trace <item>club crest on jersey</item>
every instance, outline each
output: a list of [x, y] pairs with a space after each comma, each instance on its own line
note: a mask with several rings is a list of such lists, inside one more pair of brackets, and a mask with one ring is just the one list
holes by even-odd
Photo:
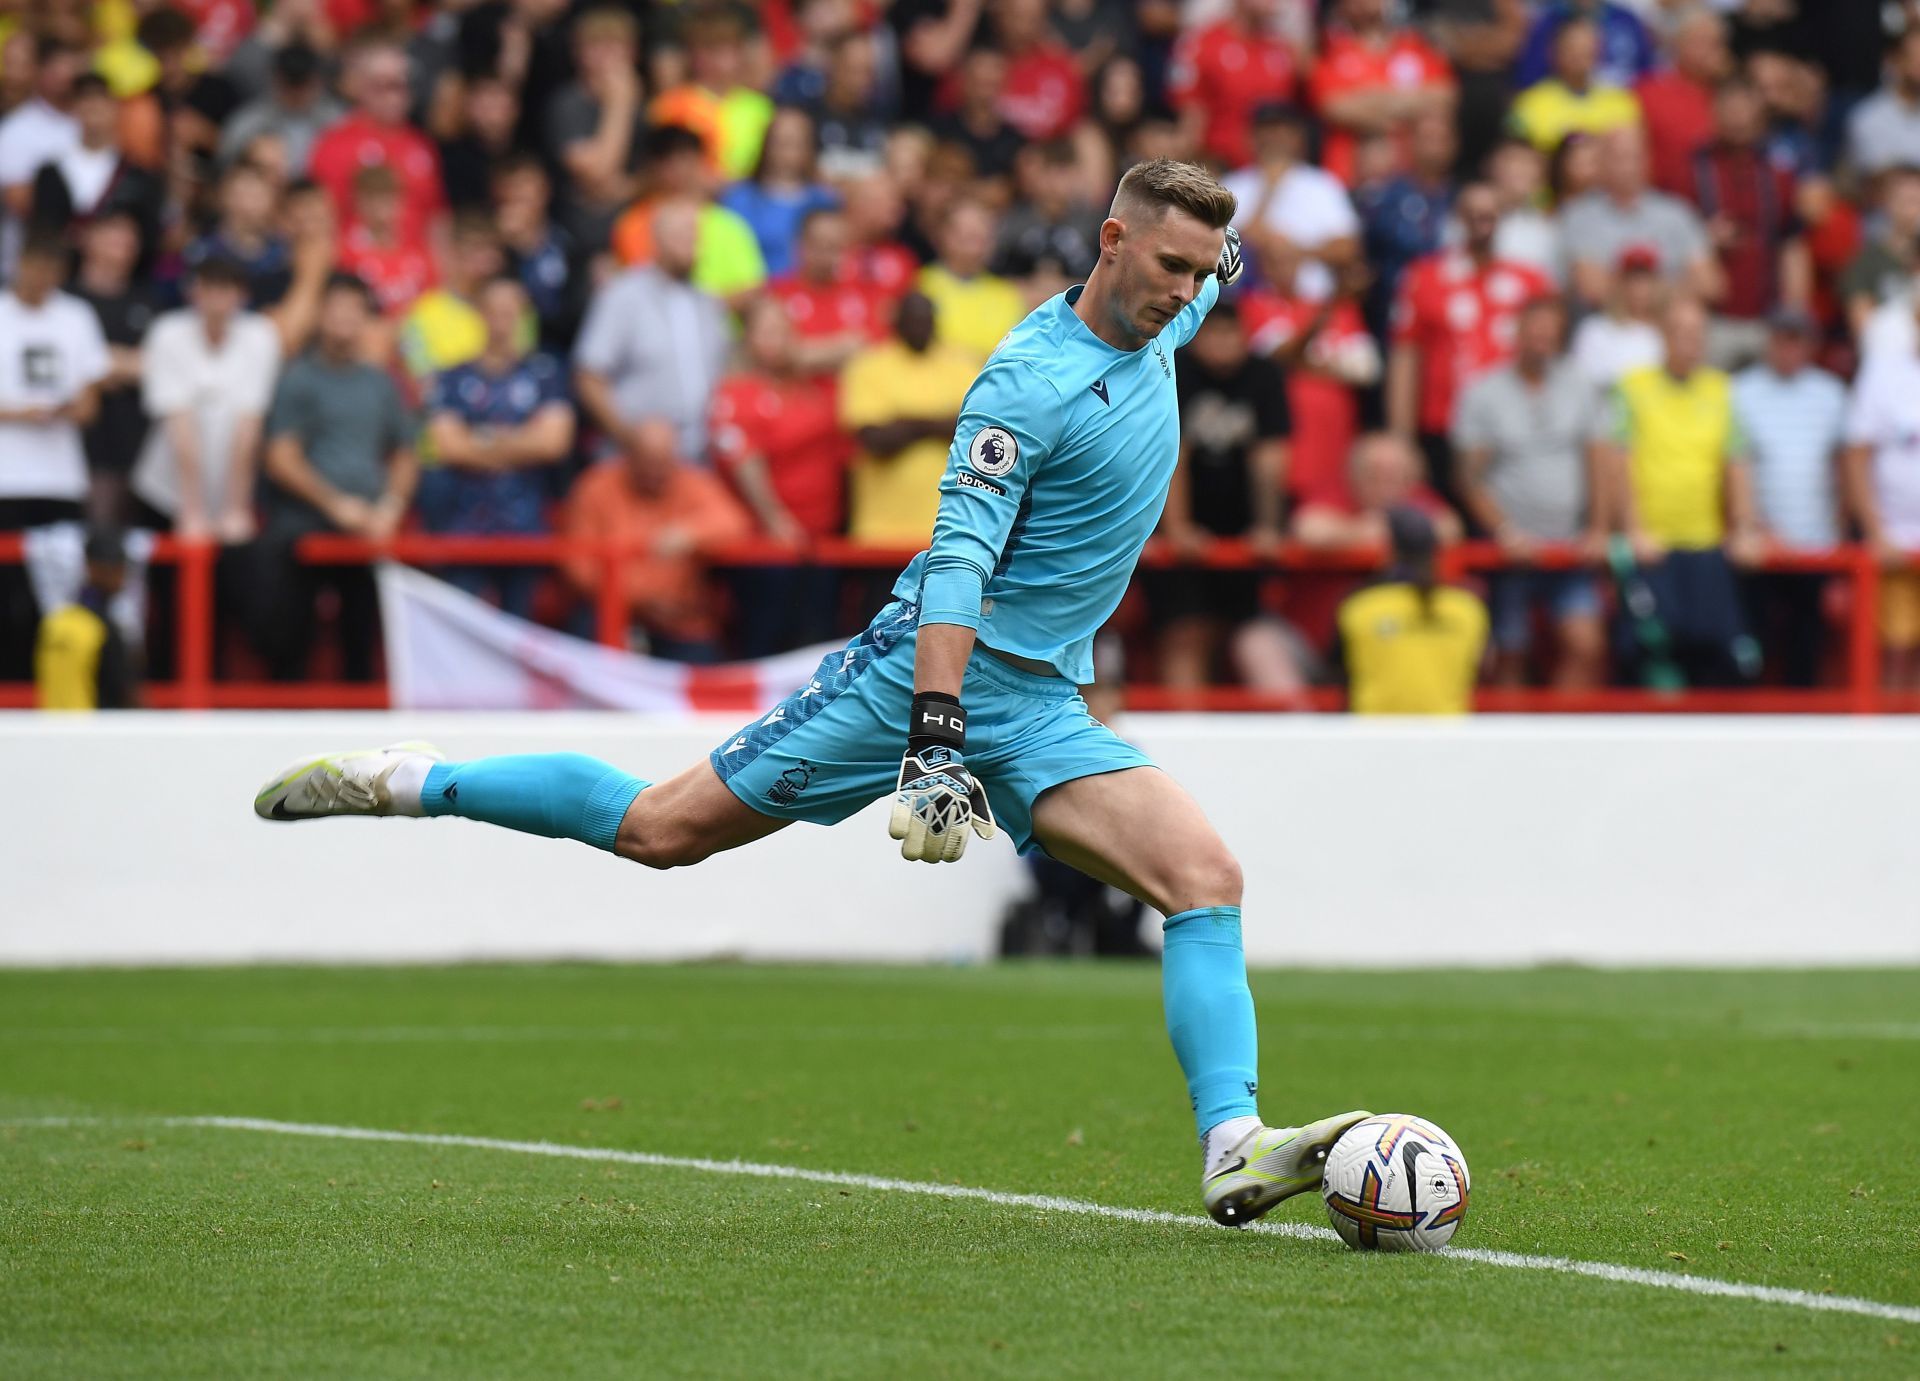
[[977, 432], [969, 445], [968, 458], [970, 466], [978, 473], [992, 477], [1003, 476], [1011, 472], [1017, 462], [1018, 452], [1016, 439], [1006, 429], [989, 425]]

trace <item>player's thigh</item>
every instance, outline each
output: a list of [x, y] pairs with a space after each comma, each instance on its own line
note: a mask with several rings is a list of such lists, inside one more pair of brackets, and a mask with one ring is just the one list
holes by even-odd
[[669, 868], [694, 864], [715, 853], [746, 845], [784, 828], [790, 821], [754, 811], [723, 783], [709, 761], [702, 761], [664, 782], [647, 787], [636, 796], [623, 819], [615, 847], [618, 855], [654, 868]]
[[1199, 907], [1240, 904], [1242, 888], [1241, 867], [1193, 797], [1163, 770], [1148, 766], [1085, 776], [1050, 788], [1035, 800], [1032, 811], [1034, 835], [1048, 854], [1122, 890], [1169, 916]]

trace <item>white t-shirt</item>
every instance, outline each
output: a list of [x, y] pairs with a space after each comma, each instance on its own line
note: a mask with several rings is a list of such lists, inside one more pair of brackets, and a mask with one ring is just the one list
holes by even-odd
[[142, 350], [142, 403], [153, 422], [130, 481], [135, 494], [161, 512], [176, 515], [180, 502], [178, 474], [165, 420], [190, 413], [197, 433], [202, 497], [209, 515], [218, 512], [232, 464], [234, 433], [241, 418], [265, 416], [281, 364], [279, 333], [265, 317], [242, 311], [230, 323], [218, 350], [209, 343], [197, 312], [181, 308], [158, 317], [144, 340]]
[[1854, 384], [1847, 415], [1845, 437], [1848, 444], [1872, 446], [1872, 481], [1883, 527], [1889, 542], [1907, 550], [1920, 550], [1920, 355], [1911, 350], [1902, 354], [1881, 354], [1869, 359]]
[[[94, 309], [78, 298], [57, 291], [37, 308], [31, 308], [10, 292], [0, 293], [0, 412], [33, 407], [55, 408], [73, 401], [85, 388], [102, 380], [111, 369], [107, 345]], [[88, 491], [88, 474], [79, 428], [71, 422], [57, 421], [42, 425], [0, 421], [0, 498], [82, 499]]]
[[55, 161], [80, 144], [80, 132], [77, 120], [35, 97], [0, 120], [0, 187], [30, 183], [44, 163]]
[[1602, 314], [1596, 314], [1585, 319], [1575, 331], [1570, 347], [1570, 355], [1582, 374], [1599, 390], [1611, 389], [1631, 369], [1664, 362], [1664, 343], [1659, 331], [1649, 323], [1632, 320], [1616, 321]]
[[[1358, 235], [1361, 226], [1344, 184], [1331, 174], [1318, 167], [1298, 163], [1283, 174], [1266, 205], [1260, 223], [1304, 249], [1312, 250], [1334, 239]], [[1265, 174], [1257, 168], [1247, 168], [1227, 175], [1222, 184], [1235, 195], [1238, 204], [1233, 225], [1244, 232], [1262, 210], [1261, 205], [1266, 186]]]
[[91, 214], [111, 184], [122, 159], [119, 152], [113, 149], [91, 150], [77, 146], [53, 160], [68, 188], [76, 212], [81, 215]]
[[1507, 212], [1501, 219], [1495, 236], [1494, 253], [1496, 258], [1530, 264], [1556, 283], [1564, 283], [1566, 275], [1565, 253], [1558, 226], [1553, 218], [1532, 208]]
[[[30, 184], [43, 164], [55, 161], [80, 143], [78, 121], [35, 96], [0, 120], [0, 188]], [[16, 219], [0, 214], [0, 279], [10, 279], [22, 240], [22, 227]]]
[[1912, 355], [1920, 345], [1920, 326], [1916, 322], [1916, 303], [1910, 292], [1896, 295], [1872, 311], [1861, 335], [1860, 348], [1863, 362], [1870, 362], [1880, 355], [1897, 356]]

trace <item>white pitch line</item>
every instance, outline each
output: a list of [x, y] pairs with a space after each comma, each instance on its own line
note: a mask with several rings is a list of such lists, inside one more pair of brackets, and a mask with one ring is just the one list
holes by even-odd
[[[1025, 1194], [773, 1164], [674, 1156], [648, 1152], [447, 1134], [437, 1134], [224, 1116], [190, 1116], [153, 1119], [163, 1126], [250, 1131], [298, 1137], [450, 1147], [812, 1183], [1098, 1217], [1134, 1223], [1184, 1227], [1215, 1227], [1209, 1219], [1164, 1211], [1122, 1207], [1050, 1195]], [[1848, 1314], [1920, 1325], [1920, 1306], [1898, 1305], [1862, 1298], [1685, 1275], [1617, 1264], [1476, 1248], [1445, 1248], [1445, 1259], [1506, 1268], [1543, 1271], [1714, 1297], [1741, 1299], [1814, 1311]], [[1255, 1223], [1241, 1231], [1305, 1240], [1339, 1240], [1330, 1229], [1285, 1221]], [[48, 1117], [6, 1120], [0, 1126], [39, 1127], [82, 1126], [143, 1119], [105, 1119], [89, 1117]]]

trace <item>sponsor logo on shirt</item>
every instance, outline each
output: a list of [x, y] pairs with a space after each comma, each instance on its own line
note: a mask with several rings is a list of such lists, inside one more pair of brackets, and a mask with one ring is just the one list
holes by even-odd
[[957, 483], [965, 487], [970, 487], [1005, 498], [1007, 492], [1005, 488], [991, 480], [977, 476], [965, 470], [957, 472]]

